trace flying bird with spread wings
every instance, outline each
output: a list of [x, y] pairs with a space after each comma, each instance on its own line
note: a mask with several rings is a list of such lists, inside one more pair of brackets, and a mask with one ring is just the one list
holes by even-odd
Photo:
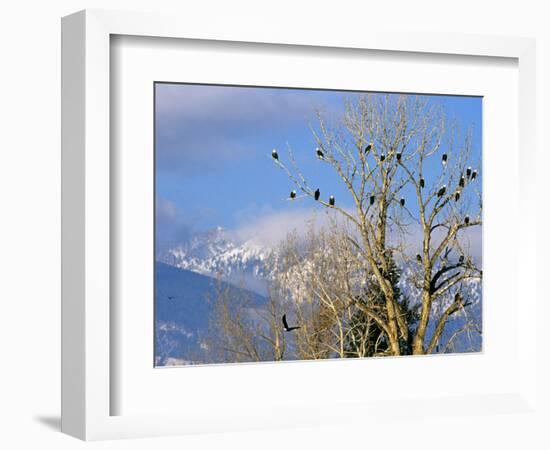
[[297, 329], [301, 328], [302, 327], [298, 326], [289, 327], [286, 318], [286, 314], [283, 314], [282, 319], [282, 321], [285, 333], [286, 332], [290, 332]]

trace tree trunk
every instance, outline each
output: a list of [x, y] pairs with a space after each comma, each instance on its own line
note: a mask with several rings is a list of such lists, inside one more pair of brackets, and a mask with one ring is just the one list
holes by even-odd
[[431, 296], [428, 290], [424, 290], [422, 297], [422, 306], [421, 315], [417, 331], [414, 337], [413, 344], [413, 355], [420, 355], [425, 353], [424, 344], [425, 336], [427, 328], [429, 321], [430, 312], [431, 308]]

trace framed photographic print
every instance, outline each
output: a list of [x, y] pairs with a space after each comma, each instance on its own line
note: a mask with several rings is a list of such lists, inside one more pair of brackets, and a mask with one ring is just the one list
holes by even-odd
[[155, 83], [155, 214], [155, 366], [460, 353], [482, 351], [482, 242], [481, 97], [423, 95], [264, 87]]
[[[63, 18], [63, 431], [85, 440], [219, 431], [367, 422], [383, 427], [412, 415], [431, 420], [435, 409], [441, 417], [489, 417], [510, 411], [527, 421], [536, 414], [536, 352], [529, 344], [537, 331], [527, 324], [537, 296], [522, 282], [530, 271], [516, 261], [534, 250], [527, 170], [533, 162], [534, 44], [529, 39], [378, 32], [331, 35], [227, 28], [206, 31], [188, 17], [95, 11], [87, 11]], [[352, 394], [343, 387], [358, 382]]]

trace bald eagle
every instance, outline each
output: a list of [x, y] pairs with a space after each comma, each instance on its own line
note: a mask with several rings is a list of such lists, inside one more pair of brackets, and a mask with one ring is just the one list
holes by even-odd
[[460, 190], [457, 190], [455, 193], [455, 202], [457, 202], [460, 198], [460, 194], [461, 194]]
[[273, 159], [277, 160], [279, 159], [277, 151], [274, 148], [272, 151], [272, 155]]
[[402, 157], [402, 153], [401, 152], [397, 152], [399, 153], [396, 153], [396, 158], [398, 162], [400, 162]]
[[421, 177], [419, 182], [420, 186], [420, 188], [424, 188], [425, 186], [425, 181], [423, 177]]
[[459, 186], [463, 188], [465, 185], [465, 178], [462, 174], [461, 177], [459, 181]]
[[470, 222], [470, 220], [469, 216], [465, 216], [464, 221], [464, 222], [467, 226]]
[[400, 201], [401, 208], [402, 207], [406, 206], [405, 205], [405, 198], [401, 198]]
[[284, 329], [285, 332], [289, 332], [300, 328], [300, 326], [296, 326], [290, 327], [289, 326], [286, 319], [286, 314], [283, 314], [282, 319], [282, 321]]
[[437, 197], [440, 198], [445, 194], [446, 190], [446, 185], [443, 185], [438, 191], [437, 193]]
[[314, 197], [316, 201], [319, 200], [320, 194], [320, 189], [316, 189], [316, 191], [314, 193]]
[[422, 262], [422, 258], [420, 254], [417, 253], [416, 255], [416, 259], [418, 262]]
[[369, 201], [371, 206], [372, 205], [373, 205], [375, 201], [375, 195], [370, 195]]
[[459, 262], [461, 265], [464, 261], [464, 255], [461, 255], [459, 258]]
[[316, 151], [317, 157], [320, 159], [324, 159], [324, 154], [320, 148], [318, 147], [317, 146]]
[[469, 178], [470, 177], [472, 172], [472, 168], [470, 167], [468, 167], [466, 171], [466, 176]]
[[448, 158], [446, 153], [445, 152], [442, 156], [442, 163], [444, 167], [447, 163], [447, 160]]
[[386, 157], [385, 154], [381, 154], [380, 157], [380, 161], [383, 162], [384, 162]]
[[294, 190], [293, 189], [290, 193], [290, 197], [291, 199], [295, 199], [296, 197], [296, 191]]
[[335, 197], [331, 195], [329, 198], [329, 205], [334, 206], [335, 204]]
[[477, 175], [477, 172], [478, 171], [474, 170], [471, 175], [471, 180], [474, 180], [475, 179]]
[[367, 153], [372, 149], [373, 143], [369, 143], [365, 148], [364, 152]]

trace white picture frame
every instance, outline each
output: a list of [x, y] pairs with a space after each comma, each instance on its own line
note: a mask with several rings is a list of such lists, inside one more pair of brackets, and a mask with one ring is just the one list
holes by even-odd
[[[526, 417], [536, 417], [540, 408], [536, 403], [536, 349], [522, 342], [536, 342], [536, 330], [529, 323], [528, 314], [536, 308], [536, 295], [534, 286], [512, 305], [517, 308], [517, 347], [524, 349], [518, 356], [519, 366], [517, 375], [507, 389], [485, 395], [478, 393], [462, 397], [445, 397], [422, 394], [420, 400], [416, 397], [399, 397], [386, 401], [379, 400], [370, 403], [360, 399], [347, 405], [346, 412], [331, 410], [331, 403], [315, 404], [309, 402], [289, 408], [273, 403], [271, 408], [258, 409], [254, 414], [237, 413], [234, 405], [220, 403], [215, 411], [146, 412], [113, 415], [113, 394], [119, 387], [112, 376], [113, 359], [118, 356], [112, 347], [112, 338], [117, 332], [110, 300], [114, 288], [111, 276], [112, 219], [111, 186], [117, 174], [111, 171], [110, 148], [112, 144], [110, 109], [113, 101], [111, 87], [111, 35], [170, 38], [241, 43], [325, 48], [333, 52], [360, 49], [421, 55], [454, 55], [507, 58], [517, 61], [518, 93], [519, 179], [516, 190], [517, 212], [522, 218], [513, 246], [519, 260], [535, 261], [535, 237], [529, 230], [535, 227], [534, 187], [528, 175], [535, 165], [535, 45], [532, 39], [426, 33], [372, 32], [361, 30], [335, 35], [323, 31], [303, 33], [261, 29], [253, 24], [235, 29], [229, 24], [210, 28], [187, 17], [176, 17], [169, 15], [87, 10], [65, 17], [62, 23], [62, 108], [62, 173], [62, 431], [85, 440], [155, 436], [216, 431], [246, 430], [273, 427], [351, 422], [362, 415], [371, 417], [380, 411], [393, 411], [386, 416], [390, 422], [402, 420], [405, 415], [419, 413], [434, 418], [429, 409], [436, 407], [442, 416], [451, 415], [470, 416], [469, 405], [476, 404], [476, 412], [491, 416], [507, 411]], [[278, 371], [277, 376], [283, 376], [277, 365], [249, 365], [241, 370], [255, 371], [260, 377]], [[527, 279], [533, 267], [517, 266], [517, 280]], [[291, 371], [312, 373], [312, 366], [295, 363]], [[349, 372], [358, 366], [348, 362], [345, 369], [328, 369]], [[498, 420], [486, 422], [497, 431]], [[387, 364], [396, 367], [397, 360], [389, 359]]]

